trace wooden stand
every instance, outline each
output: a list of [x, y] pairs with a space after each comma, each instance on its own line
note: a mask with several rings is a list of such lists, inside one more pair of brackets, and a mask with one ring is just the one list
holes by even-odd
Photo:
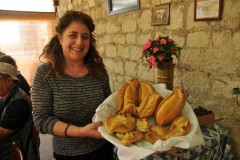
[[174, 70], [175, 64], [173, 64], [173, 61], [169, 61], [171, 62], [165, 62], [164, 64], [158, 65], [156, 80], [156, 83], [165, 83], [167, 87], [167, 89], [172, 90], [173, 90], [173, 82]]

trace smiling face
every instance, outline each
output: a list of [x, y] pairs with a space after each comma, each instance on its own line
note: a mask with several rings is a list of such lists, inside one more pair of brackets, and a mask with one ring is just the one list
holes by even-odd
[[65, 56], [66, 63], [77, 62], [84, 62], [84, 58], [85, 56], [88, 52], [90, 44], [90, 32], [86, 25], [82, 24], [84, 23], [76, 22], [72, 22], [63, 32], [60, 36], [59, 34], [59, 40], [61, 44], [63, 52], [64, 58]]

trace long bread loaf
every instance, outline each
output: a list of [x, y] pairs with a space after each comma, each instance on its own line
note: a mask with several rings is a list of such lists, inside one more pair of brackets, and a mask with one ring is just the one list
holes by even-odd
[[172, 93], [163, 99], [158, 106], [154, 115], [156, 123], [161, 126], [165, 126], [166, 125], [173, 121], [174, 119], [180, 115], [182, 111], [186, 101], [186, 97], [185, 97], [183, 88], [177, 87], [175, 87]]

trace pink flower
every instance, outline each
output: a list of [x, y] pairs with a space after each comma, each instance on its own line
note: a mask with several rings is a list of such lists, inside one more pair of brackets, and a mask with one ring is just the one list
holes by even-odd
[[163, 57], [165, 56], [161, 55], [157, 57], [159, 58], [158, 59], [161, 61], [165, 58]]
[[155, 39], [149, 39], [144, 45], [143, 43], [142, 49], [143, 53], [142, 58], [146, 58], [148, 65], [151, 68], [156, 67], [160, 64], [165, 63], [164, 61], [166, 60], [170, 60], [169, 61], [173, 59], [172, 56], [178, 56], [177, 53], [181, 54], [180, 53], [180, 51], [181, 47], [178, 47], [174, 40], [170, 38], [169, 37], [169, 36], [160, 36]]
[[148, 59], [149, 65], [155, 67], [157, 66], [157, 63], [155, 61], [155, 57], [153, 56], [149, 56]]
[[157, 67], [157, 63], [155, 61], [152, 65], [152, 67], [156, 68]]
[[160, 43], [164, 45], [164, 44], [168, 44], [167, 43], [166, 39], [161, 39]]
[[148, 60], [151, 64], [154, 62], [155, 62], [155, 57], [154, 56], [150, 56], [149, 55]]
[[145, 51], [151, 46], [152, 42], [151, 38], [150, 40], [149, 38], [148, 42], [143, 45], [143, 51]]
[[159, 51], [160, 50], [156, 47], [153, 48], [153, 53], [155, 53]]

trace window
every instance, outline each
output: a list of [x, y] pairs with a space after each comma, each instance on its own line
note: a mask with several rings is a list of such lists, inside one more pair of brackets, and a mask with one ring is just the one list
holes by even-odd
[[0, 11], [0, 51], [1, 51], [11, 56], [15, 59], [18, 66], [18, 69], [31, 85], [34, 77], [37, 66], [40, 64], [39, 60], [39, 56], [42, 52], [43, 48], [48, 42], [52, 38], [54, 30], [54, 22], [55, 16], [54, 12], [49, 13], [43, 12], [39, 13], [33, 12], [6, 11]]
[[25, 11], [42, 12], [54, 12], [54, 9], [53, 0], [0, 0], [0, 10], [4, 10], [19, 11]]

